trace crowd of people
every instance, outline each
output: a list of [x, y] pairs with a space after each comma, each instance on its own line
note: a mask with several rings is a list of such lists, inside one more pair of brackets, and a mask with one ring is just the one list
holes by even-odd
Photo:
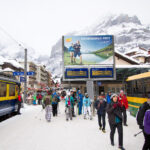
[[[114, 136], [116, 128], [117, 128], [118, 132], [118, 137], [119, 149], [124, 150], [123, 143], [123, 125], [127, 127], [128, 126], [127, 121], [127, 117], [128, 101], [126, 95], [125, 95], [123, 90], [120, 91], [120, 94], [111, 93], [110, 90], [106, 96], [102, 93], [98, 96], [94, 96], [93, 100], [89, 97], [88, 93], [82, 94], [82, 92], [78, 89], [77, 91], [71, 90], [70, 92], [62, 91], [60, 94], [58, 91], [54, 90], [49, 90], [46, 94], [42, 95], [41, 93], [35, 94], [29, 94], [28, 97], [28, 101], [27, 101], [30, 105], [30, 99], [32, 99], [32, 104], [35, 105], [37, 104], [42, 105], [43, 109], [45, 109], [45, 118], [49, 123], [51, 120], [51, 116], [53, 113], [53, 117], [57, 116], [58, 112], [59, 102], [64, 100], [65, 108], [66, 121], [73, 120], [73, 117], [75, 117], [78, 115], [82, 115], [83, 113], [83, 119], [88, 119], [92, 120], [92, 117], [95, 116], [95, 112], [97, 111], [98, 121], [99, 130], [100, 130], [104, 133], [106, 133], [105, 126], [106, 128], [106, 113], [108, 116], [108, 121], [110, 128], [110, 142], [113, 147], [114, 145]], [[144, 103], [139, 109], [137, 116], [137, 122], [144, 135], [145, 139], [145, 144], [144, 142], [143, 150], [149, 150], [150, 148], [150, 96], [149, 94], [147, 102]], [[18, 102], [22, 98], [18, 95]], [[17, 112], [20, 113], [20, 110]]]

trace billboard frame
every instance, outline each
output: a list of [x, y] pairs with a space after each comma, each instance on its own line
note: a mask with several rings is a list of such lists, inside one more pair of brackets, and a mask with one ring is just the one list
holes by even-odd
[[[64, 36], [62, 36], [62, 56], [63, 70], [62, 68], [63, 74], [63, 81], [94, 81], [109, 80], [116, 80], [116, 76], [115, 61], [115, 51], [114, 40], [114, 36], [112, 35], [110, 35], [108, 36], [112, 36], [112, 42], [114, 47], [113, 54], [113, 64], [111, 65], [112, 64], [104, 65], [106, 64], [90, 65], [79, 65], [65, 66], [64, 63]], [[113, 77], [111, 78], [90, 78], [90, 69], [92, 68], [113, 68]], [[81, 68], [87, 68], [88, 70], [88, 78], [81, 78], [83, 79], [79, 78], [65, 78], [65, 70], [68, 69], [75, 69], [78, 68], [76, 69]], [[91, 36], [106, 36], [104, 35], [88, 35]], [[77, 36], [81, 36], [83, 35], [79, 35]], [[87, 34], [86, 36], [88, 36]]]

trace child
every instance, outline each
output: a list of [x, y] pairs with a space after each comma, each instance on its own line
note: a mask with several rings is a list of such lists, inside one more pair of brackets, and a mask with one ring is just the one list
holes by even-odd
[[84, 113], [84, 119], [88, 118], [85, 116], [87, 116], [87, 112], [88, 114], [89, 112], [90, 120], [92, 120], [91, 110], [90, 105], [91, 107], [91, 101], [87, 93], [86, 92], [84, 99], [83, 99]]

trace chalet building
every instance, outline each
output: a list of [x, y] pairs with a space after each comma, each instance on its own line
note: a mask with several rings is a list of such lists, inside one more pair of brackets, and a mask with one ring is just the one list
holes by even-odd
[[141, 64], [149, 64], [150, 62], [150, 49], [148, 50], [145, 49], [141, 47], [139, 47], [129, 52], [125, 53], [125, 55], [129, 56], [134, 59], [136, 60]]

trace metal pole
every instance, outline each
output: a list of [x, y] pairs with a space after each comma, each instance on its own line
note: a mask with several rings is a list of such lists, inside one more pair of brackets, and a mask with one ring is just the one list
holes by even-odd
[[27, 92], [27, 49], [23, 49], [25, 50], [24, 64], [24, 75], [25, 79], [24, 88], [24, 104], [26, 102]]

